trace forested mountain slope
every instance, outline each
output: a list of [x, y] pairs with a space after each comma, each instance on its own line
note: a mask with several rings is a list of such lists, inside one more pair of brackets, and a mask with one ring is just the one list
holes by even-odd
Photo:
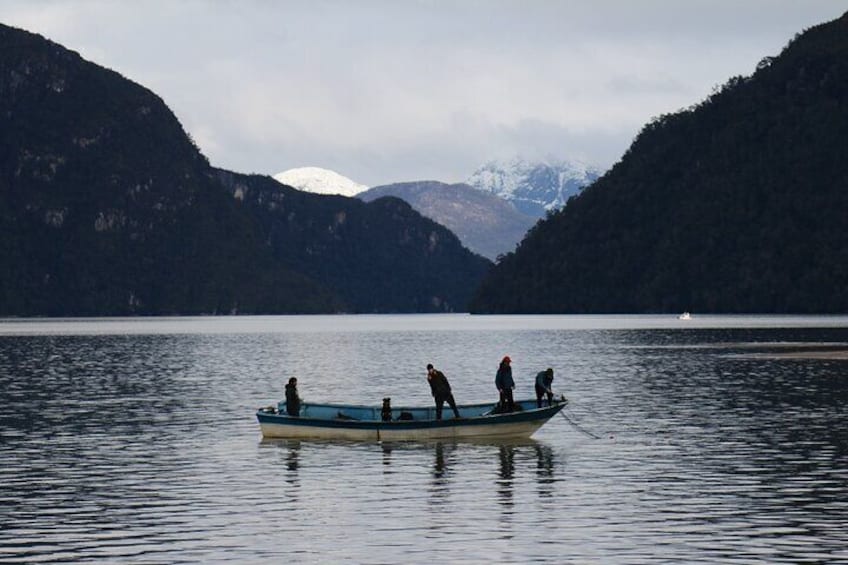
[[251, 190], [233, 190], [239, 175], [212, 168], [163, 101], [152, 92], [37, 35], [0, 24], [0, 315], [110, 315], [149, 314], [445, 311], [464, 310], [469, 296], [491, 263], [465, 250], [450, 232], [415, 213], [404, 203], [368, 205], [354, 199], [298, 193], [266, 177], [249, 177], [242, 184]]
[[813, 28], [796, 37], [778, 57], [764, 59], [751, 77], [733, 77], [716, 93], [690, 109], [662, 116], [645, 126], [624, 156], [612, 169], [553, 216], [534, 227], [516, 251], [499, 263], [481, 287], [471, 308], [478, 312], [682, 312], [836, 313], [848, 311], [848, 20], [848, 16]]

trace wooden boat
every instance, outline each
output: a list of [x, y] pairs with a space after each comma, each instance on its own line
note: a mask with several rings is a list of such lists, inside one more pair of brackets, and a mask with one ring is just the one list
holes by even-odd
[[500, 412], [497, 406], [490, 403], [457, 406], [461, 418], [454, 418], [451, 409], [446, 405], [441, 420], [435, 420], [435, 407], [391, 407], [391, 420], [382, 420], [382, 406], [303, 403], [298, 416], [291, 416], [285, 413], [285, 402], [280, 402], [277, 407], [262, 408], [256, 411], [263, 437], [268, 438], [352, 440], [357, 441], [398, 441], [448, 439], [452, 440], [473, 439], [528, 438], [567, 404], [568, 400], [563, 397], [538, 409], [536, 399], [515, 401], [516, 411]]

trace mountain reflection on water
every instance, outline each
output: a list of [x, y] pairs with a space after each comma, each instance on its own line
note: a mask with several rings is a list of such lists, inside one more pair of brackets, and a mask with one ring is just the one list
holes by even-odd
[[[843, 524], [848, 506], [848, 320], [837, 318], [719, 318], [597, 317], [342, 316], [139, 320], [0, 321], [0, 562], [256, 562], [275, 561], [368, 563], [454, 561], [516, 563], [797, 562], [848, 562], [848, 534]], [[494, 375], [499, 358], [511, 355], [519, 397], [533, 396], [533, 375], [549, 365], [555, 368], [554, 390], [571, 398], [567, 410], [525, 442], [364, 443], [261, 440], [254, 412], [281, 399], [287, 377], [296, 376], [306, 400], [376, 404], [387, 395], [404, 405], [432, 403], [423, 368], [431, 361], [448, 375], [459, 403], [495, 400]]]

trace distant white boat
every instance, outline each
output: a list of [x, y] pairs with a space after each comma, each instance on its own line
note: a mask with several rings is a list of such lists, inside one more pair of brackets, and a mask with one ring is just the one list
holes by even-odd
[[681, 320], [691, 320], [691, 316], [689, 312], [682, 312], [684, 313], [680, 314], [678, 318]]

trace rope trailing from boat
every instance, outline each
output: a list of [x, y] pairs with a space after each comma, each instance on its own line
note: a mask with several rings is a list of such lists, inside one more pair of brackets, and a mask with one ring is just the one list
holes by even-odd
[[575, 429], [592, 438], [597, 439], [602, 439], [601, 437], [584, 428], [575, 421], [563, 410], [559, 412]]

